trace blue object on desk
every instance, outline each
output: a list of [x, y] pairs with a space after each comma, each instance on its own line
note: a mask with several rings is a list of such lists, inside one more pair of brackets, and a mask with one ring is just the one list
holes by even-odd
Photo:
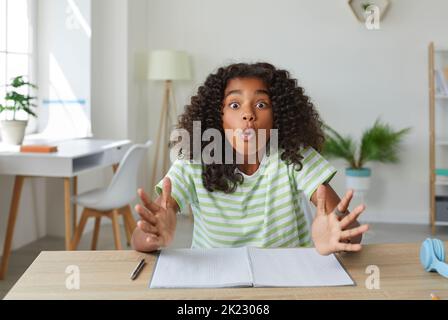
[[431, 272], [436, 271], [441, 275], [448, 278], [448, 264], [445, 263], [445, 254], [444, 245], [442, 241], [438, 239], [427, 238], [421, 245], [420, 254], [420, 259], [421, 263], [426, 271]]

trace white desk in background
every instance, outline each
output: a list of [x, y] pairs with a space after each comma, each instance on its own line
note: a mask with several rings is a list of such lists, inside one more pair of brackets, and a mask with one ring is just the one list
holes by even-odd
[[29, 143], [25, 140], [25, 144], [45, 144], [57, 146], [58, 151], [53, 153], [22, 153], [17, 151], [6, 151], [8, 147], [0, 146], [0, 175], [16, 175], [15, 179], [11, 202], [0, 270], [0, 280], [4, 278], [7, 270], [16, 220], [18, 212], [21, 191], [25, 177], [51, 177], [62, 178], [64, 182], [65, 231], [65, 244], [66, 250], [71, 250], [72, 226], [76, 226], [76, 205], [73, 205], [74, 216], [72, 221], [71, 208], [71, 181], [73, 177], [73, 194], [77, 194], [77, 176], [90, 170], [112, 166], [118, 164], [131, 144], [130, 140], [107, 140], [85, 139], [74, 139], [62, 141], [48, 141], [36, 140]]

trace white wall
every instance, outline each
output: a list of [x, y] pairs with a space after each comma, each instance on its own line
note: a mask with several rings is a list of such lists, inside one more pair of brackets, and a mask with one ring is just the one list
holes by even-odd
[[127, 5], [126, 1], [114, 0], [110, 1], [101, 0], [92, 2], [92, 106], [92, 124], [94, 137], [99, 138], [121, 139], [126, 137], [127, 133], [127, 87], [128, 83], [127, 66]]
[[[91, 88], [90, 84], [91, 62], [91, 0], [62, 1], [56, 0], [39, 0], [38, 5], [38, 73], [39, 95], [39, 113], [40, 131], [46, 128], [52, 132], [57, 131], [53, 121], [62, 121], [61, 116], [67, 116], [74, 122], [90, 121]], [[46, 234], [60, 236], [64, 236], [64, 218], [63, 185], [62, 179], [46, 179], [45, 195], [38, 195], [46, 197]], [[45, 100], [86, 100], [86, 105], [45, 105], [41, 102]], [[93, 179], [85, 186], [85, 179], [79, 179], [79, 193], [92, 186], [92, 183], [97, 183], [98, 179]], [[76, 113], [69, 113], [76, 109], [80, 111]]]
[[[98, 139], [129, 139], [134, 143], [140, 143], [147, 140], [146, 123], [147, 86], [140, 73], [144, 60], [142, 62], [142, 55], [147, 52], [146, 31], [146, 1], [142, 0], [125, 1], [119, 0], [94, 0], [92, 4], [92, 79], [92, 125], [94, 137]], [[112, 174], [110, 168], [95, 173], [96, 178], [101, 177], [99, 186], [106, 186], [111, 178]], [[139, 182], [140, 186], [146, 187], [146, 174], [148, 162], [146, 158], [141, 164]], [[86, 184], [90, 183], [96, 185], [90, 174], [79, 178]], [[92, 223], [86, 227], [86, 231], [92, 228]], [[103, 223], [109, 224], [108, 219], [102, 219]], [[132, 208], [137, 202], [137, 198], [132, 204]]]
[[[141, 0], [126, 1], [118, 0], [93, 0], [91, 4], [91, 25], [92, 33], [90, 54], [91, 58], [91, 67], [89, 80], [91, 84], [91, 112], [93, 137], [97, 139], [129, 139], [136, 143], [145, 141], [147, 137], [144, 119], [146, 101], [147, 97], [146, 84], [138, 74], [142, 52], [146, 52], [146, 29], [145, 24], [146, 2]], [[48, 223], [52, 225], [47, 232], [52, 235], [64, 236], [63, 215], [58, 214], [63, 208], [63, 190], [61, 181], [54, 181], [51, 196], [52, 200], [48, 199]], [[112, 176], [112, 168], [102, 169], [78, 176], [78, 192], [82, 192], [96, 188], [107, 186]], [[142, 162], [140, 185], [145, 186], [145, 174], [147, 161]], [[89, 221], [85, 233], [93, 228], [93, 221]], [[102, 224], [111, 224], [107, 219], [102, 219]], [[78, 220], [81, 213], [82, 208], [78, 206]]]
[[[141, 57], [143, 53], [147, 52], [146, 31], [146, 1], [142, 0], [125, 1], [119, 0], [93, 0], [91, 4], [91, 27], [92, 31], [90, 56], [91, 60], [90, 78], [88, 80], [91, 84], [91, 113], [93, 137], [97, 139], [129, 139], [136, 143], [145, 141], [148, 137], [146, 130], [146, 118], [147, 84], [139, 73], [144, 62]], [[54, 181], [47, 200], [48, 220], [48, 234], [60, 236], [64, 236], [63, 217], [60, 213], [63, 208], [63, 190], [61, 181]], [[107, 186], [112, 176], [111, 167], [81, 175], [78, 179], [78, 192], [82, 192], [96, 188]], [[140, 185], [146, 187], [147, 158], [141, 165]], [[86, 232], [92, 229], [94, 221], [90, 221], [86, 227]], [[102, 224], [109, 224], [108, 219], [102, 219]], [[82, 208], [78, 206], [78, 220], [81, 213]]]
[[[205, 79], [206, 75], [221, 65], [231, 62], [266, 60], [280, 67], [290, 70], [314, 101], [323, 119], [340, 132], [357, 136], [379, 116], [396, 128], [413, 127], [413, 131], [406, 139], [400, 165], [369, 164], [373, 169], [372, 189], [366, 201], [368, 208], [364, 216], [364, 220], [409, 223], [427, 223], [429, 202], [428, 189], [428, 147], [427, 46], [430, 41], [448, 44], [448, 21], [446, 17], [448, 2], [443, 0], [393, 0], [379, 31], [370, 31], [355, 19], [345, 1], [323, 0], [230, 0], [226, 1], [212, 0], [148, 0], [148, 49], [173, 48], [187, 50], [193, 56], [195, 78], [191, 83], [177, 84], [177, 96], [179, 103], [183, 105], [188, 102], [188, 98]], [[156, 136], [154, 127], [161, 103], [162, 87], [154, 82], [150, 86], [149, 107], [155, 111], [150, 114], [149, 135]], [[333, 161], [339, 171], [332, 184], [340, 194], [344, 191], [344, 163]]]
[[39, 105], [38, 112], [39, 132], [52, 138], [67, 138], [91, 136], [90, 119], [90, 85], [91, 59], [90, 55], [91, 37], [91, 0], [72, 0], [68, 1], [52, 0], [41, 0], [38, 2], [37, 49], [38, 61]]

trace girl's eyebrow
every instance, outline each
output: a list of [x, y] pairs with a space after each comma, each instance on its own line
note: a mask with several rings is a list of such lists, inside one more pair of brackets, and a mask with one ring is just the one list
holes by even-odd
[[242, 93], [242, 91], [240, 90], [233, 90], [229, 91], [226, 95], [225, 93], [224, 99], [225, 98], [230, 95], [233, 94], [237, 94], [241, 95]]
[[256, 90], [255, 94], [261, 94], [268, 95], [269, 97], [269, 92], [267, 90], [261, 89], [260, 90]]
[[[259, 89], [255, 91], [256, 96], [257, 95], [268, 95], [269, 97], [269, 92], [267, 90], [261, 89]], [[237, 94], [242, 95], [242, 91], [240, 90], [232, 90], [228, 92], [224, 97], [225, 98], [230, 95], [233, 94]]]

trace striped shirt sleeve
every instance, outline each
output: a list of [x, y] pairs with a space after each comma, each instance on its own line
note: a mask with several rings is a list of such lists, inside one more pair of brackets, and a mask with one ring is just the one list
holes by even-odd
[[294, 178], [296, 181], [298, 189], [302, 191], [305, 194], [306, 198], [310, 200], [314, 192], [315, 192], [319, 185], [329, 182], [333, 178], [337, 171], [331, 164], [312, 147], [308, 147], [303, 150], [302, 155], [303, 156], [302, 163], [303, 167], [300, 171], [294, 170], [293, 171]]
[[[189, 166], [188, 162], [184, 160], [176, 159], [170, 168], [168, 172], [165, 177], [169, 177], [171, 181], [171, 195], [178, 205], [181, 213], [186, 213], [187, 206], [191, 203], [192, 195], [191, 191], [193, 187], [191, 182], [192, 180], [189, 173], [188, 166]], [[155, 187], [155, 191], [158, 196], [162, 194], [163, 179], [157, 183]]]

